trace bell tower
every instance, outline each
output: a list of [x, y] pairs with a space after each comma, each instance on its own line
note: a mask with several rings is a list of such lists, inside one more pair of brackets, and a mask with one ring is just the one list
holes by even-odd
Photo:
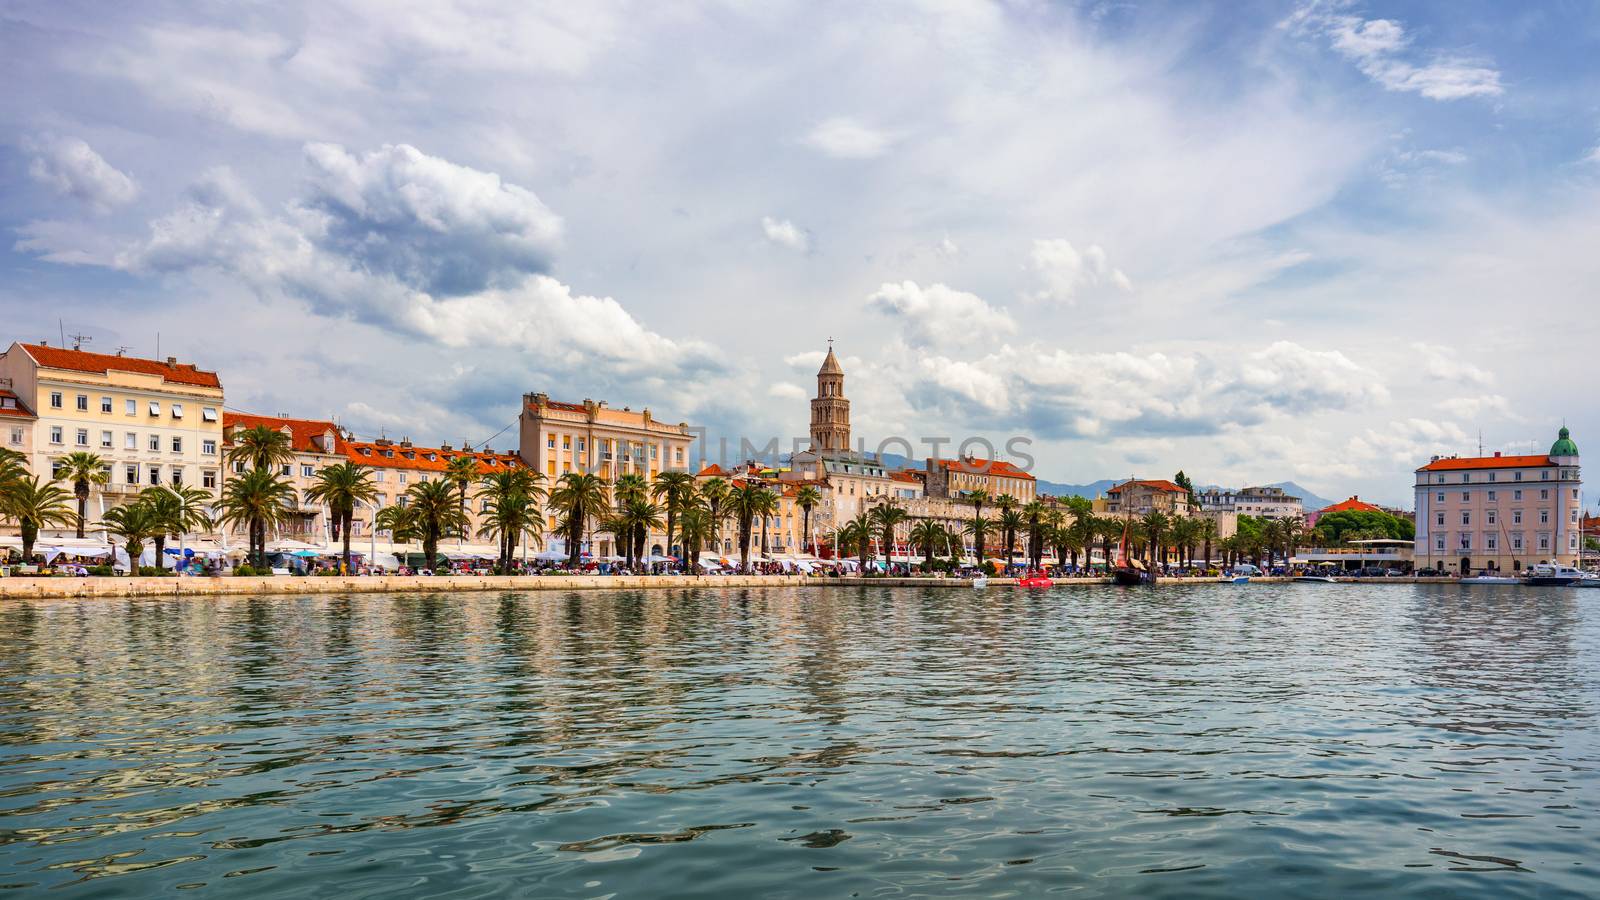
[[811, 402], [811, 450], [821, 452], [847, 451], [850, 446], [849, 402], [844, 395], [844, 373], [834, 354], [830, 337], [827, 355], [817, 374], [817, 395]]

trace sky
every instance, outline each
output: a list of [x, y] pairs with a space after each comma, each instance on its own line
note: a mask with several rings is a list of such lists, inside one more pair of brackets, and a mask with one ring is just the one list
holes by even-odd
[[1321, 494], [1411, 505], [1413, 470], [1436, 453], [1543, 452], [1565, 421], [1580, 445], [1600, 441], [1594, 393], [1600, 271], [1600, 6], [1587, 2], [990, 3], [946, 0], [667, 3], [386, 0], [206, 4], [10, 0], [0, 13], [0, 290], [8, 341], [90, 334], [92, 350], [178, 357], [221, 372], [232, 409], [335, 419], [358, 435], [511, 447], [522, 394], [601, 399], [759, 445], [805, 436], [815, 373], [830, 337], [845, 367], [856, 438], [925, 441], [1022, 440], [1035, 474], [1059, 482], [1174, 474], [1230, 486], [1292, 479]]

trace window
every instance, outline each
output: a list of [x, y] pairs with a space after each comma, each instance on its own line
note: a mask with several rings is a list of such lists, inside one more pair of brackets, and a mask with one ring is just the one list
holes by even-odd
[[217, 451], [217, 442], [213, 439], [207, 439], [202, 441], [202, 454], [207, 455], [216, 455]]
[[237, 460], [233, 462], [233, 471], [237, 474], [242, 474], [245, 470], [245, 465], [243, 461]]
[[402, 494], [397, 497], [397, 504], [403, 508], [409, 506], [409, 495]]
[[1445, 502], [1446, 497], [1442, 491], [1437, 494], [1437, 501], [1441, 503]]
[[398, 473], [398, 482], [403, 485], [407, 483], [408, 479], [408, 474], [404, 472]]
[[89, 410], [88, 396], [83, 394], [78, 394], [76, 397], [76, 406], [77, 410], [85, 412]]
[[1485, 550], [1494, 551], [1498, 550], [1498, 540], [1497, 535], [1491, 533], [1485, 535]]
[[1540, 500], [1549, 500], [1549, 489], [1540, 489]]
[[1461, 498], [1463, 502], [1470, 502], [1471, 496], [1469, 492], [1462, 492]]
[[570, 450], [571, 444], [571, 439], [570, 435], [562, 435], [562, 450]]
[[1514, 481], [1521, 481], [1523, 473], [1520, 471], [1518, 471], [1513, 474]]
[[547, 474], [553, 477], [556, 473], [556, 463], [553, 459], [547, 461]]
[[1471, 516], [1469, 511], [1463, 511], [1461, 515], [1461, 525], [1471, 525]]
[[80, 428], [75, 431], [75, 442], [77, 446], [84, 447], [89, 446], [89, 430]]
[[419, 477], [419, 483], [427, 483], [429, 480], [429, 476], [426, 474], [421, 474]]
[[284, 464], [280, 466], [280, 474], [283, 476], [291, 476], [292, 466], [289, 464]]
[[57, 459], [52, 461], [51, 466], [51, 476], [53, 480], [58, 480], [60, 477], [60, 473], [63, 466], [63, 460]]
[[1541, 470], [1541, 480], [1548, 480], [1550, 474], [1548, 470]]
[[147, 445], [149, 450], [159, 452], [161, 448], [160, 435], [158, 434], [150, 434], [148, 437], [148, 443]]
[[100, 411], [104, 414], [110, 414], [113, 410], [113, 402], [111, 397], [104, 396], [100, 398]]
[[1548, 534], [1541, 534], [1539, 538], [1539, 550], [1549, 550], [1550, 540]]
[[14, 446], [21, 446], [23, 442], [24, 430], [22, 427], [14, 426], [10, 430], [10, 443]]
[[1495, 482], [1497, 478], [1497, 473], [1491, 471], [1488, 475], [1488, 480], [1491, 482]]
[[102, 430], [100, 434], [100, 446], [104, 449], [112, 449], [114, 442], [113, 432], [106, 430]]
[[1497, 501], [1497, 492], [1493, 490], [1487, 491], [1487, 497], [1488, 501], [1493, 502]]
[[1447, 480], [1447, 476], [1441, 474], [1437, 476], [1437, 478], [1439, 483], [1443, 483]]
[[171, 474], [171, 483], [175, 486], [182, 486], [183, 482], [183, 467], [174, 467]]
[[217, 474], [215, 470], [203, 470], [202, 475], [202, 486], [207, 489], [216, 489]]
[[181, 453], [183, 450], [182, 436], [173, 436], [171, 439], [171, 451], [177, 453]]
[[1513, 524], [1522, 525], [1523, 517], [1523, 512], [1520, 510], [1513, 510]]
[[1519, 488], [1513, 492], [1513, 498], [1515, 501], [1519, 501], [1523, 499], [1522, 492]]
[[555, 437], [552, 433], [551, 435], [547, 435], [547, 449], [555, 449]]
[[160, 417], [160, 403], [157, 401], [149, 401], [148, 406], [148, 411], [150, 416], [156, 417]]
[[1520, 533], [1512, 535], [1512, 549], [1515, 551], [1521, 551], [1523, 548], [1523, 536]]
[[577, 451], [580, 453], [586, 453], [586, 439], [583, 437], [579, 437], [577, 443]]
[[139, 473], [139, 468], [137, 464], [129, 464], [125, 466], [125, 483], [129, 485], [136, 485], [140, 482]]
[[1463, 472], [1461, 478], [1461, 483], [1466, 483], [1470, 482], [1470, 473], [1466, 472]]
[[386, 472], [379, 470], [374, 473], [374, 481], [377, 483], [384, 483], [386, 480]]
[[181, 403], [172, 403], [170, 408], [172, 417], [179, 419], [183, 418], [184, 410]]
[[126, 432], [124, 436], [124, 449], [132, 451], [137, 449], [137, 434], [132, 432]]
[[1491, 510], [1487, 512], [1487, 524], [1492, 525], [1497, 524], [1497, 517], [1495, 511]]
[[1459, 549], [1464, 550], [1469, 550], [1472, 548], [1471, 535], [1467, 533], [1462, 533], [1460, 537]]
[[1540, 524], [1549, 524], [1549, 509], [1540, 509]]
[[1436, 515], [1436, 526], [1444, 526], [1445, 522], [1445, 515], [1443, 511], [1439, 511]]
[[202, 410], [202, 419], [206, 422], [213, 422], [217, 421], [217, 412], [215, 408], [211, 407], [204, 407]]
[[137, 415], [137, 402], [133, 399], [125, 399], [125, 415], [132, 416]]
[[1575, 501], [1579, 500], [1580, 496], [1579, 489], [1575, 488], [1571, 491], [1572, 495], [1572, 499]]
[[63, 407], [63, 396], [61, 392], [51, 392], [50, 397], [50, 406], [53, 408], [59, 409]]
[[310, 465], [301, 465], [301, 476], [307, 478], [314, 477], [315, 473], [314, 467]]
[[157, 485], [161, 483], [160, 474], [160, 465], [151, 465], [148, 469], [148, 482], [152, 485]]

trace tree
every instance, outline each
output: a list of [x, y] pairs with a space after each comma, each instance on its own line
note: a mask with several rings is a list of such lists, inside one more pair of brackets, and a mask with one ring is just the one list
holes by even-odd
[[264, 467], [255, 467], [226, 481], [217, 505], [222, 512], [219, 522], [225, 528], [239, 523], [247, 525], [252, 564], [263, 569], [267, 567], [265, 546], [267, 528], [285, 522], [290, 515], [296, 496], [295, 489], [272, 470]]
[[1218, 534], [1218, 527], [1215, 519], [1208, 517], [1202, 517], [1200, 521], [1198, 536], [1204, 543], [1204, 565], [1209, 568], [1212, 557], [1212, 545]]
[[[613, 484], [612, 495], [616, 508], [620, 509], [633, 502], [647, 500], [650, 494], [650, 484], [646, 476], [638, 473], [628, 473], [618, 477]], [[618, 542], [630, 568], [641, 554], [646, 539], [646, 532], [636, 531], [625, 535], [618, 535]]]
[[468, 519], [459, 502], [455, 486], [447, 480], [414, 483], [406, 492], [409, 501], [406, 507], [422, 545], [425, 564], [431, 569], [439, 568], [438, 545], [441, 538], [451, 537], [463, 532], [469, 527]]
[[251, 469], [272, 469], [294, 462], [294, 452], [291, 437], [288, 433], [261, 424], [250, 428], [236, 429], [231, 433], [232, 446], [227, 450], [226, 459], [230, 463], [241, 462]]
[[76, 538], [84, 539], [87, 517], [87, 504], [91, 491], [91, 485], [105, 485], [109, 480], [107, 464], [99, 455], [89, 452], [77, 451], [62, 457], [52, 480], [71, 483], [74, 496], [77, 500]]
[[729, 491], [726, 502], [728, 510], [737, 524], [737, 532], [741, 561], [741, 572], [749, 573], [749, 553], [754, 519], [766, 505], [768, 501], [763, 495], [766, 488], [751, 479], [740, 482]]
[[408, 506], [396, 503], [382, 508], [375, 513], [373, 526], [374, 531], [387, 531], [395, 543], [409, 543], [419, 539], [420, 533], [417, 529], [416, 522]]
[[925, 572], [931, 568], [932, 559], [936, 556], [936, 547], [939, 542], [945, 540], [947, 536], [944, 527], [934, 520], [928, 519], [922, 519], [915, 523], [910, 530], [909, 539], [912, 544], [922, 550], [923, 562], [922, 567]]
[[974, 510], [972, 522], [965, 531], [974, 538], [975, 554], [980, 567], [985, 565], [984, 539], [990, 529], [977, 523], [982, 519], [983, 506], [989, 501], [989, 495], [987, 491], [980, 489], [968, 492], [965, 497], [966, 502], [972, 505]]
[[122, 539], [129, 561], [129, 575], [137, 575], [144, 542], [161, 534], [165, 526], [161, 519], [161, 514], [142, 497], [132, 503], [114, 507], [102, 514], [102, 521], [109, 535]]
[[803, 527], [801, 541], [802, 550], [815, 542], [810, 540], [811, 536], [810, 523], [812, 510], [822, 502], [822, 494], [815, 486], [807, 485], [797, 491], [794, 502], [801, 509], [803, 518]]
[[1012, 563], [1017, 532], [1026, 526], [1026, 521], [1022, 513], [1010, 506], [1001, 506], [1001, 514], [997, 520], [1002, 533], [1004, 544], [1004, 562], [1009, 567]]
[[1382, 511], [1346, 510], [1321, 515], [1317, 523], [1317, 531], [1324, 535], [1326, 543], [1333, 545], [1345, 544], [1351, 539], [1350, 532], [1377, 532], [1382, 538], [1398, 540], [1413, 540], [1415, 536], [1415, 524], [1411, 520]]
[[1192, 561], [1194, 556], [1194, 545], [1200, 532], [1202, 520], [1191, 516], [1180, 516], [1173, 519], [1171, 525], [1171, 544], [1178, 551], [1179, 563], [1184, 564]]
[[476, 495], [485, 505], [485, 522], [482, 532], [485, 536], [494, 535], [498, 540], [498, 568], [501, 573], [510, 572], [514, 548], [525, 533], [540, 541], [543, 530], [543, 502], [547, 496], [542, 474], [521, 465], [494, 469], [483, 476]]
[[80, 520], [68, 504], [69, 493], [53, 481], [44, 481], [38, 476], [24, 474], [0, 462], [0, 519], [15, 522], [19, 525], [24, 561], [31, 559], [34, 545], [40, 528], [71, 526]]
[[380, 495], [374, 483], [371, 468], [352, 462], [342, 462], [321, 468], [317, 473], [315, 482], [305, 493], [306, 502], [326, 505], [331, 522], [342, 543], [342, 572], [351, 572], [351, 532], [355, 507], [358, 503], [372, 505]]
[[993, 520], [975, 516], [971, 521], [967, 523], [964, 532], [973, 539], [977, 554], [978, 566], [988, 572], [987, 562], [982, 554], [982, 549], [986, 537], [996, 526]]
[[720, 553], [719, 538], [720, 524], [726, 516], [726, 505], [731, 489], [728, 482], [720, 478], [711, 478], [699, 487], [699, 494], [707, 512], [710, 529], [708, 539], [713, 546], [713, 552]]
[[864, 572], [871, 558], [870, 543], [874, 533], [874, 524], [867, 512], [863, 511], [839, 528], [838, 539], [841, 547], [855, 546], [858, 558]]
[[1185, 490], [1187, 494], [1187, 503], [1192, 507], [1197, 507], [1200, 505], [1195, 487], [1191, 479], [1186, 475], [1184, 471], [1179, 470], [1174, 477], [1173, 482], [1179, 487]]
[[694, 476], [687, 471], [679, 470], [666, 470], [657, 475], [651, 488], [652, 494], [657, 501], [661, 502], [665, 513], [666, 549], [669, 555], [673, 552], [678, 518], [693, 502], [696, 486]]
[[1165, 558], [1162, 540], [1170, 526], [1170, 519], [1157, 509], [1141, 517], [1139, 523], [1143, 530], [1148, 543], [1148, 560], [1153, 567], [1159, 564], [1165, 568]]
[[468, 488], [479, 479], [481, 469], [479, 461], [475, 456], [464, 453], [450, 459], [445, 468], [443, 475], [444, 480], [454, 485], [459, 495], [459, 505], [463, 518], [471, 520], [467, 513]]
[[761, 524], [761, 553], [766, 556], [769, 552], [768, 533], [769, 523], [777, 514], [781, 507], [780, 497], [776, 492], [770, 489], [763, 489], [756, 513], [760, 518]]
[[894, 533], [897, 526], [908, 518], [908, 513], [891, 499], [880, 504], [873, 509], [870, 514], [872, 522], [882, 535], [882, 547], [886, 560], [886, 564], [892, 564], [895, 544]]
[[570, 472], [563, 474], [549, 494], [550, 505], [559, 511], [562, 521], [561, 530], [568, 543], [568, 566], [577, 567], [580, 558], [581, 548], [589, 521], [598, 517], [606, 505], [606, 495], [607, 483], [600, 476], [582, 472]]
[[1044, 549], [1044, 530], [1047, 523], [1046, 518], [1047, 509], [1042, 502], [1035, 500], [1024, 505], [1022, 513], [1027, 533], [1026, 547], [1025, 551], [1031, 570], [1041, 569]]
[[699, 567], [698, 556], [701, 548], [711, 537], [714, 531], [709, 510], [699, 503], [684, 509], [680, 515], [679, 526], [686, 571], [694, 575]]
[[1116, 564], [1112, 557], [1112, 542], [1120, 542], [1121, 537], [1126, 533], [1128, 525], [1127, 520], [1111, 517], [1094, 517], [1095, 531], [1100, 540], [1104, 563], [1109, 568]]
[[212, 525], [212, 519], [206, 507], [214, 500], [210, 492], [197, 488], [182, 486], [152, 486], [141, 492], [140, 501], [150, 507], [158, 527], [152, 535], [155, 552], [155, 562], [158, 569], [164, 568], [165, 541], [169, 533], [180, 536], [191, 531], [209, 529]]
[[659, 507], [642, 497], [633, 496], [620, 504], [617, 510], [604, 520], [602, 526], [603, 530], [616, 535], [619, 542], [628, 546], [624, 556], [630, 569], [642, 560], [638, 538], [652, 529], [661, 527], [662, 522]]

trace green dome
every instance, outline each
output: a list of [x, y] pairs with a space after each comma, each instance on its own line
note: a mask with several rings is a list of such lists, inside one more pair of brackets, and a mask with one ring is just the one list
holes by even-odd
[[1579, 451], [1576, 445], [1570, 438], [1570, 433], [1568, 428], [1564, 426], [1559, 431], [1558, 440], [1552, 445], [1549, 455], [1553, 457], [1561, 457], [1568, 456], [1575, 457], [1579, 456]]

